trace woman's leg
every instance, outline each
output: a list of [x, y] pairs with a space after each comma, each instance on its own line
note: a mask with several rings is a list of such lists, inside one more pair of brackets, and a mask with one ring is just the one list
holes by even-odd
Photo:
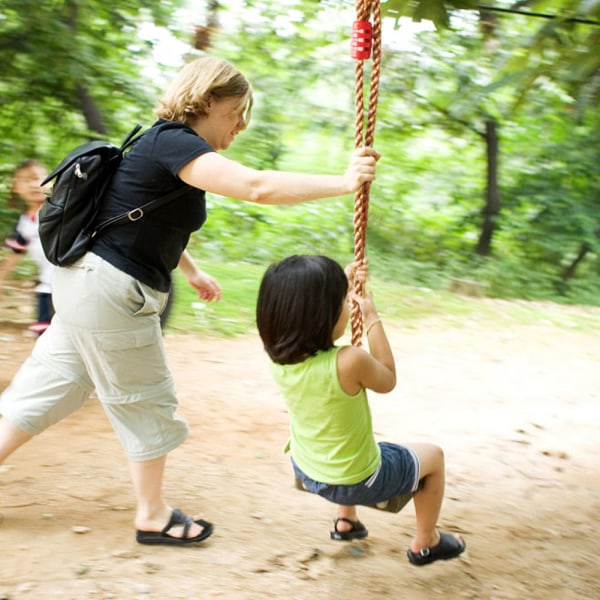
[[[137, 509], [134, 523], [137, 530], [149, 532], [160, 532], [169, 521], [173, 509], [165, 501], [162, 495], [162, 488], [163, 478], [166, 461], [166, 455], [155, 459], [139, 462], [129, 461], [130, 472], [137, 501]], [[195, 522], [189, 529], [186, 537], [191, 538], [198, 536], [204, 529]], [[167, 534], [172, 537], [183, 537], [183, 525], [171, 527]]]
[[0, 420], [0, 464], [14, 452], [14, 451], [27, 442], [34, 436], [15, 426], [6, 418], [2, 417]]
[[79, 409], [85, 401], [92, 386], [79, 357], [59, 319], [43, 335], [38, 338], [31, 355], [25, 360], [13, 378], [9, 386], [0, 394], [0, 427], [0, 463], [26, 442]]

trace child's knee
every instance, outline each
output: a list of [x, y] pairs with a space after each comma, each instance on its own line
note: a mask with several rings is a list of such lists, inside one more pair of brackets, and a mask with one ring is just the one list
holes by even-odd
[[422, 444], [416, 444], [413, 448], [419, 459], [421, 473], [420, 474], [421, 478], [433, 473], [443, 472], [445, 467], [444, 452], [440, 446], [430, 443], [424, 443]]
[[444, 467], [444, 463], [445, 461], [443, 448], [435, 444], [430, 444], [428, 450], [430, 457], [430, 461], [435, 465], [442, 468]]

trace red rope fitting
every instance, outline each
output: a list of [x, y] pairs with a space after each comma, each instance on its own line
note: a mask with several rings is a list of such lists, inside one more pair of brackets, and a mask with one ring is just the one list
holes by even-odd
[[370, 58], [373, 38], [372, 25], [369, 21], [357, 20], [353, 22], [352, 30], [351, 49], [351, 58], [358, 60], [365, 60]]

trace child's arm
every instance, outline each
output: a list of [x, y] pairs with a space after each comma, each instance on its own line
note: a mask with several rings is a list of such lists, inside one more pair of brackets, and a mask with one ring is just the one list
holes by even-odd
[[[392, 351], [370, 292], [361, 297], [350, 291], [350, 298], [358, 304], [365, 326], [365, 334], [368, 340], [370, 353], [359, 347], [351, 346], [343, 348], [338, 355], [338, 378], [343, 389], [350, 394], [356, 394], [361, 387], [380, 393], [390, 392], [395, 387], [396, 381], [395, 363]], [[366, 267], [356, 268], [352, 263], [346, 271], [352, 284], [352, 275], [366, 279]]]
[[17, 263], [21, 260], [22, 254], [16, 253], [11, 252], [11, 253], [4, 258], [5, 259], [0, 259], [0, 298], [2, 298], [4, 294], [4, 289], [5, 281], [10, 273], [13, 271]]

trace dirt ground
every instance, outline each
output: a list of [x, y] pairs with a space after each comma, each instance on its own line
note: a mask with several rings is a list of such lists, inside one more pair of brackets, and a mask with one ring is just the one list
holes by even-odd
[[[600, 599], [600, 562], [598, 554], [600, 499], [600, 380], [598, 335], [545, 324], [491, 328], [470, 321], [451, 328], [432, 321], [408, 329], [388, 328], [399, 370], [399, 386], [387, 396], [371, 395], [375, 428], [379, 438], [395, 441], [428, 440], [440, 443], [446, 452], [447, 486], [440, 527], [463, 535], [469, 545], [463, 558], [416, 569], [404, 556], [415, 524], [412, 504], [397, 514], [365, 508], [359, 514], [371, 533], [364, 542], [342, 543], [329, 540], [334, 510], [325, 500], [294, 489], [291, 468], [282, 450], [287, 436], [287, 418], [256, 334], [230, 340], [168, 333], [166, 342], [179, 393], [182, 414], [191, 422], [190, 440], [170, 455], [165, 484], [168, 501], [189, 512], [200, 512], [215, 525], [215, 534], [195, 549], [137, 546], [132, 525], [134, 502], [124, 458], [97, 400], [90, 399], [83, 409], [16, 452], [0, 470], [0, 542], [0, 599], [104, 599], [135, 600], [200, 598], [313, 600], [322, 598], [371, 599], [479, 598], [484, 599]], [[6, 324], [0, 327], [1, 390], [35, 343], [24, 328]]]

